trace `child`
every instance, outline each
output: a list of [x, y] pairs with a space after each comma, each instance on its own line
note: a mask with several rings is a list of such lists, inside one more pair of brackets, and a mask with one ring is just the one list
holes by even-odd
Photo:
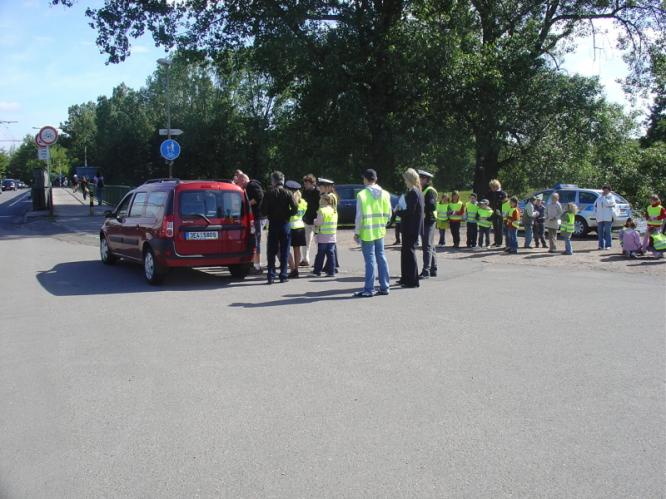
[[492, 226], [492, 222], [491, 218], [494, 212], [489, 207], [489, 203], [488, 199], [482, 199], [480, 202], [477, 214], [478, 214], [478, 218], [477, 222], [478, 226], [478, 247], [484, 247], [483, 241], [485, 237], [485, 247], [490, 247], [490, 230]]
[[569, 202], [566, 211], [563, 215], [560, 227], [560, 232], [565, 242], [565, 248], [564, 255], [573, 255], [573, 251], [571, 241], [571, 239], [575, 230], [575, 216], [577, 212], [577, 207], [575, 203]]
[[651, 245], [651, 237], [652, 235], [660, 232], [665, 219], [666, 219], [666, 209], [661, 205], [660, 198], [654, 193], [650, 198], [650, 204], [647, 208], [645, 213], [647, 220], [647, 225], [648, 229], [645, 236], [643, 244], [643, 250], [647, 250]]
[[302, 198], [302, 194], [300, 190], [300, 184], [293, 181], [289, 181], [285, 184], [288, 189], [292, 190], [292, 196], [298, 208], [296, 215], [292, 216], [289, 221], [289, 225], [291, 230], [291, 246], [294, 253], [289, 255], [289, 266], [291, 270], [288, 276], [290, 278], [298, 278], [299, 274], [298, 265], [301, 260], [301, 247], [305, 247], [305, 225], [303, 217], [307, 209], [307, 202]]
[[624, 229], [620, 231], [619, 237], [622, 250], [624, 256], [630, 258], [636, 258], [636, 253], [643, 254], [640, 235], [636, 229], [636, 225], [631, 218], [628, 218], [624, 226]]
[[465, 208], [467, 225], [467, 236], [466, 247], [471, 248], [476, 247], [477, 233], [477, 222], [478, 212], [477, 195], [473, 192], [470, 196], [470, 201], [465, 204]]
[[441, 194], [440, 201], [437, 205], [437, 221], [436, 226], [439, 231], [439, 241], [438, 245], [441, 247], [445, 246], [445, 241], [446, 229], [449, 228], [449, 218], [448, 214], [449, 204], [449, 196], [445, 193]]
[[336, 238], [338, 215], [332, 206], [335, 198], [328, 193], [323, 193], [320, 198], [320, 208], [317, 213], [314, 223], [318, 231], [317, 235], [318, 251], [315, 260], [313, 274], [317, 276], [321, 276], [322, 267], [324, 263], [324, 256], [327, 259], [325, 269], [327, 276], [331, 277], [335, 275], [336, 245]]
[[452, 191], [450, 201], [447, 212], [449, 217], [449, 224], [453, 239], [453, 248], [459, 248], [460, 240], [460, 226], [465, 213], [465, 207], [460, 198], [458, 191]]
[[508, 246], [505, 251], [509, 254], [518, 254], [518, 248], [517, 233], [520, 226], [520, 211], [518, 207], [518, 200], [515, 196], [510, 198], [509, 205], [508, 214], [506, 218], [506, 231], [508, 239]]
[[543, 248], [546, 248], [545, 231], [545, 207], [543, 203], [543, 198], [541, 194], [538, 194], [534, 202], [534, 226], [533, 231], [535, 243], [535, 247], [539, 249], [540, 243]]

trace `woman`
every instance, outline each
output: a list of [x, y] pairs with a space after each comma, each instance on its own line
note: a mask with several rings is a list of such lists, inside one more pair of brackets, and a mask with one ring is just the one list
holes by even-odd
[[544, 224], [548, 234], [549, 246], [549, 253], [555, 253], [557, 250], [556, 246], [557, 234], [561, 222], [561, 218], [563, 211], [561, 204], [559, 202], [559, 197], [558, 193], [553, 193], [549, 200], [545, 210], [545, 224]]
[[543, 199], [540, 194], [536, 196], [534, 204], [534, 210], [536, 216], [534, 220], [534, 232], [535, 246], [538, 248], [541, 242], [542, 248], [546, 248], [545, 233], [545, 229], [544, 225], [545, 221], [545, 207], [543, 203]]
[[401, 217], [402, 244], [401, 247], [401, 277], [398, 282], [402, 287], [409, 288], [419, 287], [419, 282], [416, 252], [416, 248], [419, 237], [423, 227], [424, 219], [424, 199], [421, 189], [419, 175], [414, 169], [410, 168], [402, 174], [407, 189], [404, 206], [400, 206], [397, 211], [397, 215]]

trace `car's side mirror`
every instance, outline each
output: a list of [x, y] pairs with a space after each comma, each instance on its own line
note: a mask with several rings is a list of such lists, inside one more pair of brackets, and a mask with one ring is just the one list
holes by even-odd
[[104, 217], [107, 218], [112, 218], [114, 215], [112, 210], [106, 210], [104, 213]]

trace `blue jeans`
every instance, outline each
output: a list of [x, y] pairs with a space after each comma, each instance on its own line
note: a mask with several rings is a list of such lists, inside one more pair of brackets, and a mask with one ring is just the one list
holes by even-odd
[[328, 276], [332, 276], [335, 274], [336, 248], [336, 243], [318, 243], [318, 251], [315, 260], [313, 273], [320, 274], [324, 263], [324, 256], [327, 258], [325, 271]]
[[525, 223], [524, 228], [525, 246], [530, 246], [533, 240], [533, 225], [531, 224], [526, 224]]
[[378, 267], [380, 290], [385, 291], [389, 289], [389, 270], [387, 261], [384, 252], [384, 237], [373, 241], [361, 241], [361, 245], [365, 263], [365, 278], [364, 291], [370, 293], [374, 293], [375, 267], [375, 263]]
[[267, 276], [269, 281], [274, 280], [276, 275], [275, 259], [279, 254], [280, 264], [280, 271], [279, 276], [281, 280], [287, 279], [288, 260], [290, 248], [290, 227], [289, 222], [281, 223], [275, 222], [269, 224], [267, 248]]
[[569, 254], [573, 254], [572, 243], [571, 244], [572, 235], [568, 233], [564, 235], [563, 234], [565, 245], [565, 253]]
[[507, 244], [511, 251], [517, 251], [518, 247], [517, 233], [517, 229], [513, 228], [508, 228], [507, 226], [507, 236], [508, 240]]
[[597, 232], [598, 238], [598, 247], [601, 249], [607, 248], [611, 248], [611, 230], [612, 222], [608, 221], [609, 222], [598, 222]]

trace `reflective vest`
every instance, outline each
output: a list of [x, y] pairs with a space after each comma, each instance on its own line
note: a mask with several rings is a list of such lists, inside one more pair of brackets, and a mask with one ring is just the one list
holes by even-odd
[[307, 207], [307, 203], [303, 198], [299, 201], [297, 214], [289, 218], [290, 229], [298, 229], [305, 228], [305, 224], [303, 221], [303, 217], [306, 211]]
[[568, 212], [564, 214], [560, 227], [560, 233], [568, 233], [573, 234], [575, 231], [575, 214]]
[[457, 214], [454, 213], [461, 211], [463, 204], [460, 200], [456, 203], [449, 203], [449, 210], [451, 213], [448, 218], [452, 221], [460, 221], [463, 219], [463, 215]]
[[437, 203], [437, 211], [436, 209], [437, 217], [437, 221], [440, 222], [447, 222], [449, 218], [448, 213], [449, 206], [448, 203]]
[[651, 235], [652, 244], [653, 248], [657, 251], [662, 251], [666, 250], [666, 235], [662, 233], [656, 233]]
[[[509, 216], [508, 216], [511, 221], [511, 228], [515, 229], [519, 229], [523, 227], [521, 226], [520, 221], [520, 212], [519, 208], [510, 208]], [[514, 215], [515, 217], [517, 219], [514, 219]]]
[[321, 213], [323, 221], [321, 226], [319, 228], [319, 234], [324, 235], [336, 235], [337, 230], [338, 216], [337, 212], [333, 208], [332, 206], [326, 206], [317, 210]]
[[467, 223], [476, 224], [477, 215], [479, 208], [477, 204], [471, 202], [467, 202], [465, 206], [466, 208], [466, 219]]
[[501, 204], [501, 214], [503, 219], [506, 220], [509, 216], [511, 212], [511, 208], [510, 203], [511, 202], [507, 201]]
[[664, 220], [658, 220], [657, 218], [661, 213], [663, 209], [662, 205], [654, 206], [651, 205], [647, 207], [648, 220], [647, 221], [647, 225], [654, 227], [660, 227]]
[[[435, 192], [434, 193], [435, 199], [437, 199], [438, 195], [437, 191], [430, 185], [428, 185], [423, 191], [424, 198], [429, 191]], [[433, 210], [432, 214], [433, 218], [437, 218], [437, 210]]]
[[357, 195], [358, 207], [361, 211], [361, 225], [359, 233], [359, 237], [362, 241], [369, 242], [384, 238], [386, 231], [386, 226], [391, 215], [390, 194], [386, 191], [382, 190], [380, 198], [375, 199], [372, 194], [368, 189], [362, 189]]
[[488, 219], [493, 215], [493, 210], [489, 208], [478, 208], [478, 223], [479, 227], [484, 228], [488, 228], [492, 226], [492, 222]]

